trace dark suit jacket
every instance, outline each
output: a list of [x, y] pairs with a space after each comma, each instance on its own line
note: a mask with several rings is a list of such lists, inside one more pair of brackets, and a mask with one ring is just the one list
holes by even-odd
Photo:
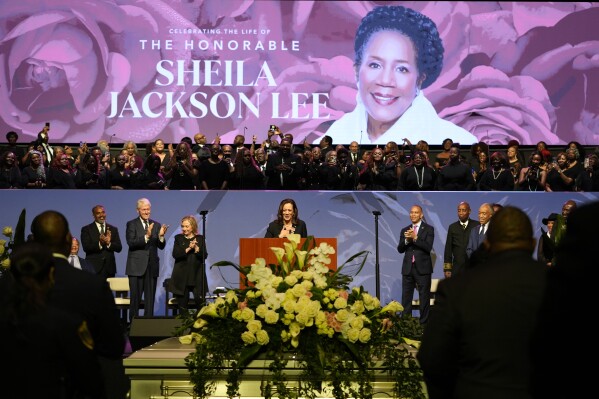
[[468, 257], [466, 252], [470, 234], [473, 229], [480, 224], [476, 221], [468, 218], [468, 223], [466, 229], [463, 229], [459, 220], [449, 225], [447, 236], [444, 253], [444, 264], [451, 264], [451, 269], [452, 275], [462, 272], [466, 266], [467, 259]]
[[107, 223], [105, 227], [111, 231], [111, 243], [109, 247], [103, 245], [100, 248], [100, 233], [94, 221], [90, 224], [82, 227], [81, 232], [81, 242], [83, 249], [86, 254], [86, 260], [93, 265], [96, 274], [102, 273], [108, 277], [116, 275], [116, 262], [114, 253], [120, 253], [122, 249], [122, 245], [118, 231], [116, 227]]
[[[478, 249], [482, 244], [486, 236], [486, 233], [481, 235], [480, 230], [481, 225], [479, 224], [470, 231], [470, 235], [468, 241], [466, 252], [468, 257], [471, 257], [472, 253]], [[488, 225], [487, 228], [488, 231]]]
[[399, 243], [397, 248], [400, 253], [405, 253], [402, 265], [402, 274], [406, 275], [409, 274], [412, 266], [412, 254], [415, 259], [414, 265], [419, 274], [432, 274], [433, 270], [432, 259], [430, 254], [432, 250], [434, 241], [434, 228], [422, 221], [417, 233], [417, 240], [410, 242], [407, 245], [404, 235], [405, 232], [413, 226], [411, 224], [401, 230]]
[[150, 238], [146, 244], [145, 238], [145, 230], [139, 217], [138, 217], [126, 223], [126, 241], [129, 247], [125, 273], [129, 276], [136, 276], [140, 277], [144, 275], [149, 266], [154, 277], [159, 276], [159, 262], [158, 249], [164, 249], [166, 245], [166, 241], [160, 241], [158, 236], [161, 224], [159, 222], [150, 219], [148, 222], [150, 224], [154, 223]]
[[546, 267], [532, 259], [531, 254], [525, 251], [513, 250], [495, 254], [486, 262], [467, 272], [440, 282], [436, 293], [435, 300], [417, 357], [424, 374], [430, 399], [445, 398], [483, 398], [488, 399], [511, 398], [531, 398], [528, 390], [530, 382], [531, 362], [529, 354], [531, 338], [546, 286]]
[[[283, 228], [283, 224], [276, 221], [271, 222], [268, 227], [264, 238], [278, 238]], [[307, 233], [307, 227], [304, 221], [298, 219], [298, 223], [295, 227], [295, 234], [299, 234], [302, 238], [306, 238], [308, 234]]]
[[56, 268], [55, 273], [55, 284], [49, 294], [49, 302], [57, 307], [76, 313], [86, 320], [95, 344], [95, 352], [103, 357], [118, 359], [122, 357], [124, 350], [124, 336], [113, 295], [109, 288], [107, 282], [94, 275], [72, 267], [67, 260], [61, 257], [55, 257]]

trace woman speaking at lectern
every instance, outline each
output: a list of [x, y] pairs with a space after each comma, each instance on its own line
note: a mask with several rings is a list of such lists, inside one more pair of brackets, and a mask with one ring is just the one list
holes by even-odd
[[283, 200], [282, 200], [279, 206], [277, 216], [277, 220], [271, 222], [268, 227], [264, 238], [282, 238], [287, 236], [290, 234], [298, 234], [303, 238], [307, 238], [307, 228], [305, 222], [299, 219], [298, 216], [299, 215], [297, 206], [294, 200], [288, 198]]

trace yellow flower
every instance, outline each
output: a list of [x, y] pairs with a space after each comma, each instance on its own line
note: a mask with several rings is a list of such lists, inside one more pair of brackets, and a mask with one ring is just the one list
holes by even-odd
[[200, 318], [196, 320], [193, 326], [196, 329], [200, 329], [207, 325], [209, 323], [204, 319]]
[[384, 307], [382, 308], [381, 312], [383, 313], [387, 312], [392, 313], [396, 313], [402, 311], [403, 311], [403, 306], [399, 303], [396, 301], [392, 301]]
[[292, 322], [289, 327], [289, 330], [291, 337], [295, 337], [299, 336], [301, 329], [301, 328], [300, 324], [296, 322]]
[[13, 232], [12, 227], [8, 226], [7, 226], [3, 228], [3, 235], [5, 235], [7, 237], [12, 237]]
[[274, 254], [277, 259], [277, 261], [280, 265], [282, 262], [284, 254], [285, 256], [285, 251], [283, 248], [277, 247], [270, 247], [270, 248]]
[[241, 334], [242, 341], [247, 345], [252, 344], [256, 342], [256, 337], [253, 333], [249, 331], [246, 331]]
[[262, 323], [258, 320], [257, 320], [254, 319], [247, 322], [246, 326], [248, 330], [249, 331], [255, 334], [256, 333], [262, 328]]
[[295, 256], [296, 254], [299, 269], [302, 270], [304, 269], [305, 261], [306, 257], [308, 253], [307, 251], [295, 250]]
[[269, 338], [268, 333], [264, 330], [259, 330], [256, 334], [256, 339], [258, 344], [263, 346], [268, 344], [269, 342]]
[[2, 261], [0, 265], [1, 267], [5, 268], [9, 268], [10, 266], [10, 258], [7, 258], [3, 260]]
[[371, 337], [371, 330], [367, 328], [364, 328], [360, 330], [359, 337], [359, 341], [363, 343], [365, 343], [369, 341]]
[[0, 249], [0, 255], [3, 255], [5, 251], [4, 243], [2, 242], [1, 241], [5, 241], [4, 240], [0, 240]]
[[230, 290], [226, 292], [225, 296], [225, 300], [229, 303], [236, 303], [238, 302], [238, 298], [236, 293], [234, 290]]
[[295, 285], [298, 281], [298, 280], [295, 276], [291, 275], [287, 275], [284, 280], [286, 284], [290, 286], [290, 287]]
[[339, 297], [335, 300], [334, 304], [335, 308], [340, 309], [342, 309], [346, 307], [347, 305], [347, 300], [341, 297]]
[[255, 315], [253, 310], [248, 307], [241, 310], [240, 319], [244, 321], [249, 321], [254, 319]]
[[266, 312], [264, 319], [267, 324], [275, 324], [278, 322], [279, 318], [279, 314], [276, 312], [272, 310], [270, 310]]
[[287, 236], [288, 239], [292, 244], [294, 248], [295, 250], [299, 244], [301, 239], [301, 235], [297, 234], [291, 234]]
[[286, 257], [289, 264], [293, 264], [292, 263], [294, 257], [294, 253], [295, 249], [292, 243], [285, 242], [284, 244]]
[[350, 328], [347, 332], [347, 338], [350, 342], [354, 343], [358, 341], [360, 334], [360, 330], [352, 328]]

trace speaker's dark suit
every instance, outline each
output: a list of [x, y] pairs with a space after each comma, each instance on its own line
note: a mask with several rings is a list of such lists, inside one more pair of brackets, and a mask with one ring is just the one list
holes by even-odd
[[430, 398], [483, 398], [487, 399], [510, 398], [531, 398], [529, 390], [531, 369], [530, 345], [546, 285], [546, 266], [533, 260], [530, 251], [511, 250], [495, 254], [486, 261], [473, 269], [439, 283], [430, 317], [417, 356], [424, 374]]
[[111, 231], [111, 238], [110, 247], [100, 243], [100, 232], [95, 222], [90, 224], [82, 227], [81, 232], [81, 242], [83, 249], [86, 254], [86, 260], [91, 263], [96, 274], [104, 279], [116, 276], [116, 266], [115, 253], [120, 253], [122, 249], [122, 245], [118, 230], [115, 226], [106, 223], [105, 228]]
[[[125, 273], [129, 276], [131, 300], [130, 317], [139, 316], [139, 309], [143, 294], [144, 300], [144, 316], [153, 316], [155, 294], [157, 277], [159, 276], [159, 262], [158, 249], [164, 249], [166, 242], [159, 239], [160, 223], [154, 220], [148, 220], [149, 224], [154, 223], [149, 240], [146, 242], [145, 237], [146, 231], [142, 223], [141, 219], [138, 217], [126, 223], [126, 241], [129, 247]], [[143, 277], [146, 279], [139, 279]]]
[[[278, 238], [283, 228], [283, 224], [276, 221], [272, 221], [269, 225], [265, 234], [265, 238]], [[298, 219], [298, 223], [295, 226], [295, 234], [299, 234], [303, 238], [307, 238], [307, 227], [304, 221]]]
[[465, 269], [468, 256], [467, 255], [467, 247], [471, 230], [480, 224], [476, 221], [468, 218], [466, 230], [463, 228], [459, 220], [449, 225], [447, 236], [444, 253], [444, 270], [452, 272], [452, 276], [461, 272]]
[[417, 232], [417, 240], [406, 242], [404, 233], [412, 227], [412, 225], [407, 226], [401, 230], [399, 243], [397, 248], [400, 253], [404, 254], [402, 266], [402, 303], [405, 314], [412, 315], [412, 304], [414, 289], [418, 288], [420, 305], [419, 309], [420, 313], [420, 323], [424, 324], [427, 322], [430, 306], [431, 277], [433, 270], [431, 254], [434, 241], [434, 228], [422, 221]]

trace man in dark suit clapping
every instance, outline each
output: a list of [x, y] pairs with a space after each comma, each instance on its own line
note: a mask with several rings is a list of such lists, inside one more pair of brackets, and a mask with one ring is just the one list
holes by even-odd
[[92, 264], [95, 273], [105, 280], [109, 277], [114, 277], [116, 274], [116, 266], [115, 253], [121, 252], [122, 246], [118, 230], [115, 226], [106, 223], [106, 215], [105, 208], [101, 205], [96, 205], [91, 210], [95, 221], [90, 224], [82, 227], [81, 232], [81, 242], [88, 262]]
[[406, 227], [401, 230], [398, 248], [399, 253], [403, 253], [404, 257], [402, 267], [402, 305], [404, 309], [404, 314], [408, 315], [412, 315], [412, 304], [414, 289], [418, 288], [420, 306], [419, 308], [421, 324], [426, 324], [429, 314], [430, 302], [431, 277], [433, 270], [431, 254], [434, 241], [434, 228], [423, 222], [423, 213], [422, 209], [418, 204], [411, 207], [409, 216], [412, 224]]
[[131, 318], [138, 316], [142, 295], [144, 300], [144, 316], [154, 316], [154, 302], [157, 280], [159, 273], [159, 262], [158, 249], [164, 249], [166, 244], [164, 236], [169, 226], [150, 219], [151, 209], [151, 203], [147, 198], [142, 198], [137, 201], [137, 211], [139, 216], [127, 222], [126, 227], [126, 240], [129, 247], [126, 268], [126, 273], [129, 278], [131, 298], [131, 306], [129, 314]]

